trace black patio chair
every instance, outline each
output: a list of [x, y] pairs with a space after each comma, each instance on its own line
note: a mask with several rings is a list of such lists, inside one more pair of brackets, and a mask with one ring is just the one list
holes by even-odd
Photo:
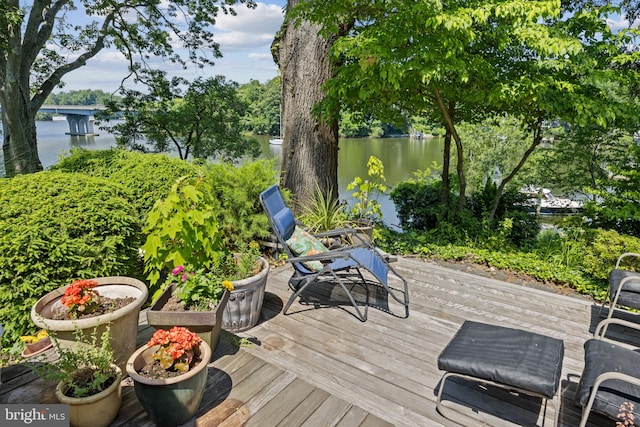
[[585, 342], [585, 364], [581, 379], [573, 399], [574, 404], [578, 401], [583, 408], [580, 427], [585, 426], [591, 412], [596, 412], [615, 420], [620, 420], [621, 413], [626, 412], [633, 415], [636, 420], [640, 419], [640, 355], [638, 349], [605, 337], [607, 327], [612, 324], [620, 325], [636, 330], [640, 330], [639, 324], [615, 318], [609, 318], [602, 321], [598, 324], [593, 338]]
[[[295, 299], [307, 289], [327, 278], [336, 283], [344, 290], [349, 302], [355, 309], [357, 319], [366, 322], [369, 303], [369, 283], [363, 274], [366, 270], [380, 284], [386, 293], [404, 307], [404, 313], [396, 316], [406, 318], [409, 314], [409, 298], [407, 281], [394, 270], [381, 252], [376, 248], [357, 236], [356, 229], [340, 229], [314, 234], [308, 233], [295, 219], [292, 212], [287, 206], [277, 184], [260, 193], [260, 201], [271, 224], [274, 233], [288, 257], [287, 261], [295, 268], [289, 285], [293, 293], [282, 310], [285, 315]], [[393, 289], [388, 282], [388, 272], [393, 273], [402, 283], [402, 289]], [[354, 297], [354, 290], [359, 285], [365, 292], [365, 301], [358, 303]], [[337, 243], [327, 248], [321, 240]]]
[[[608, 301], [609, 303], [609, 310], [607, 318], [611, 318], [617, 306], [621, 306], [636, 309], [640, 309], [640, 273], [621, 268], [621, 263], [624, 258], [631, 257], [636, 257], [640, 259], [640, 254], [636, 253], [628, 252], [620, 255], [613, 270], [609, 273], [609, 287], [607, 291], [607, 295], [600, 309], [600, 313]], [[606, 325], [604, 331], [606, 334]]]

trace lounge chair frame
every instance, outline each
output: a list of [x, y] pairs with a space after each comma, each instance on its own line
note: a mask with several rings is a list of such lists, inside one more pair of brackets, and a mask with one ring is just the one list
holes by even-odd
[[[324, 277], [330, 277], [343, 289], [355, 311], [354, 316], [363, 322], [367, 320], [370, 294], [369, 283], [363, 274], [363, 269], [369, 272], [392, 298], [404, 307], [404, 314], [390, 313], [405, 319], [409, 314], [409, 302], [408, 283], [388, 262], [380, 251], [358, 235], [356, 230], [349, 227], [311, 235], [319, 239], [334, 239], [357, 243], [327, 251], [319, 254], [303, 256], [296, 256], [286, 243], [296, 226], [302, 226], [295, 219], [286, 204], [278, 185], [273, 185], [260, 194], [260, 201], [272, 227], [274, 233], [287, 255], [287, 262], [293, 266], [294, 272], [288, 283], [293, 292], [283, 309], [285, 315], [293, 302], [308, 288]], [[358, 304], [352, 293], [353, 287], [361, 285], [365, 291], [365, 304]], [[403, 284], [402, 290], [391, 288], [388, 283], [388, 272], [393, 273]], [[310, 261], [319, 261], [324, 265], [320, 271], [312, 271], [303, 264]]]

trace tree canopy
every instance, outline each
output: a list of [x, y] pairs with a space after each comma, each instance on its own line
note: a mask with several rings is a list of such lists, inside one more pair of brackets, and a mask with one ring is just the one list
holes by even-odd
[[[234, 14], [233, 4], [244, 3], [250, 7], [256, 6], [253, 0], [173, 0], [169, 1], [151, 0], [107, 0], [96, 2], [89, 0], [72, 1], [68, 0], [22, 2], [18, 0], [2, 1], [2, 18], [0, 22], [0, 45], [7, 45], [0, 52], [0, 98], [4, 132], [3, 155], [7, 175], [32, 172], [42, 169], [37, 151], [35, 117], [37, 111], [54, 88], [61, 86], [64, 75], [83, 66], [105, 48], [117, 48], [129, 62], [130, 74], [137, 81], [144, 77], [137, 72], [148, 67], [150, 59], [163, 60], [185, 65], [189, 61], [200, 66], [212, 63], [220, 54], [219, 46], [213, 37], [212, 29], [218, 13]], [[187, 53], [181, 55], [181, 48]]]
[[246, 105], [237, 95], [238, 83], [228, 81], [222, 76], [206, 79], [198, 79], [190, 83], [181, 78], [167, 80], [163, 72], [155, 72], [148, 95], [132, 90], [125, 91], [125, 97], [121, 105], [111, 104], [109, 114], [117, 111], [123, 113], [125, 121], [110, 127], [116, 136], [118, 145], [137, 150], [159, 152], [176, 151], [182, 160], [189, 157], [206, 158], [210, 156], [227, 160], [237, 159], [246, 154], [255, 158], [261, 152], [256, 140], [243, 138], [241, 134], [241, 116], [245, 113]]
[[381, 117], [399, 117], [403, 114], [421, 114], [435, 119], [446, 128], [443, 180], [448, 180], [447, 137], [455, 142], [460, 190], [460, 209], [464, 204], [466, 185], [464, 174], [465, 146], [456, 129], [460, 121], [477, 122], [493, 114], [510, 113], [518, 118], [531, 136], [529, 147], [511, 172], [505, 174], [505, 183], [510, 180], [542, 140], [542, 126], [545, 121], [558, 118], [577, 125], [596, 124], [603, 127], [620, 124], [625, 120], [636, 117], [637, 105], [611, 87], [626, 88], [638, 81], [638, 73], [628, 66], [638, 61], [636, 29], [623, 29], [615, 32], [607, 25], [607, 18], [620, 10], [610, 6], [573, 8], [569, 15], [558, 0], [525, 1], [521, 0], [433, 1], [407, 2], [401, 0], [364, 5], [354, 0], [325, 0], [304, 3], [298, 11], [305, 18], [322, 25], [323, 34], [336, 34], [341, 23], [335, 17], [355, 24], [353, 30], [336, 40], [331, 52], [335, 61], [340, 63], [333, 78], [325, 86], [327, 96], [317, 111], [327, 116], [343, 105], [353, 110], [372, 111]]

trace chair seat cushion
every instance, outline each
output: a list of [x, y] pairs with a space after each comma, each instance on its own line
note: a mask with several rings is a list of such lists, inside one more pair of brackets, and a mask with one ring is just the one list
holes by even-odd
[[629, 307], [640, 308], [640, 273], [619, 269], [615, 269], [610, 272], [609, 279], [609, 283], [610, 285], [612, 298], [616, 294], [621, 281], [627, 277], [634, 277], [638, 280], [630, 280], [625, 283], [618, 299], [617, 303]]
[[[318, 239], [306, 231], [296, 226], [290, 238], [286, 242], [292, 253], [298, 256], [304, 256], [320, 254], [328, 251], [325, 245]], [[323, 264], [319, 261], [307, 261], [302, 264], [312, 271], [316, 272], [323, 269]]]
[[[582, 386], [579, 393], [579, 401], [581, 405], [586, 406], [592, 389], [598, 376], [607, 372], [617, 372], [640, 378], [640, 353], [606, 341], [597, 339], [591, 339], [584, 343], [585, 353], [585, 367], [582, 378]], [[640, 387], [618, 380], [608, 380], [601, 384], [591, 410], [595, 411], [617, 420], [621, 405], [625, 402], [634, 402], [636, 419], [640, 416]]]
[[562, 340], [526, 331], [470, 321], [465, 322], [438, 358], [438, 369], [491, 381], [553, 398], [558, 390], [564, 353], [564, 345]]

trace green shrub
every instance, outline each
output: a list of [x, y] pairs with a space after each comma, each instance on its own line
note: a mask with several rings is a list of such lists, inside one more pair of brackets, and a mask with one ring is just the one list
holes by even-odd
[[[441, 216], [441, 206], [442, 184], [441, 180], [427, 179], [411, 180], [400, 182], [390, 193], [390, 197], [394, 203], [400, 224], [402, 230], [417, 230], [426, 231], [435, 228]], [[453, 207], [457, 202], [457, 197], [452, 193], [450, 193], [450, 203]]]
[[600, 279], [606, 280], [610, 271], [613, 269], [618, 258], [622, 253], [629, 252], [640, 253], [640, 238], [619, 234], [616, 230], [593, 229], [587, 231], [585, 235], [586, 242], [583, 264], [583, 270], [594, 277]]
[[278, 182], [278, 172], [274, 166], [274, 160], [260, 160], [247, 162], [240, 166], [236, 166], [226, 163], [210, 164], [207, 169], [206, 179], [210, 187], [210, 191], [215, 199], [219, 202], [218, 217], [219, 226], [222, 232], [222, 240], [225, 246], [234, 252], [247, 247], [251, 242], [265, 238], [270, 235], [270, 226], [259, 200], [259, 194], [270, 186]]
[[52, 169], [70, 172], [80, 172], [91, 176], [107, 178], [112, 182], [120, 183], [131, 192], [131, 202], [138, 210], [141, 220], [145, 220], [148, 213], [156, 201], [165, 197], [176, 180], [183, 176], [190, 176], [195, 177], [202, 168], [198, 165], [181, 159], [160, 154], [147, 154], [116, 149], [104, 150], [89, 150], [73, 148], [69, 154], [61, 158]]
[[105, 179], [92, 177], [83, 174], [50, 171], [0, 180], [0, 266], [0, 321], [6, 330], [2, 343], [11, 343], [32, 327], [29, 315], [32, 305], [47, 292], [69, 283], [75, 279], [114, 275], [139, 275], [140, 264], [138, 254], [140, 225], [135, 211], [130, 202], [130, 194], [121, 186]]

